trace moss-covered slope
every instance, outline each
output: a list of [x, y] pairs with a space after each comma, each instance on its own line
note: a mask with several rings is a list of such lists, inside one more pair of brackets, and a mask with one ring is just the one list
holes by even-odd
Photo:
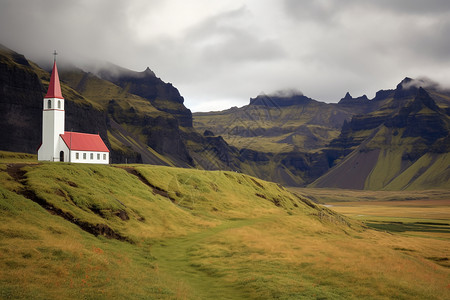
[[366, 229], [358, 223], [317, 205], [303, 197], [292, 194], [279, 185], [234, 172], [189, 170], [158, 166], [118, 165], [114, 166], [55, 163], [37, 164], [34, 156], [0, 153], [0, 297], [18, 299], [109, 299], [113, 298], [152, 299], [250, 299], [273, 298], [314, 299], [321, 298], [344, 299], [387, 298], [395, 294], [398, 298], [419, 299], [447, 299], [448, 269], [425, 257], [440, 257], [448, 242], [435, 240], [433, 246], [422, 247], [422, 242], [415, 239], [385, 234]]

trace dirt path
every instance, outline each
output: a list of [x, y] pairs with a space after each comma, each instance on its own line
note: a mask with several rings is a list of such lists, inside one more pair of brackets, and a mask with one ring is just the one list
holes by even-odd
[[222, 225], [183, 237], [165, 240], [161, 244], [153, 245], [151, 249], [151, 254], [157, 259], [158, 267], [160, 270], [168, 274], [176, 280], [178, 280], [190, 287], [191, 295], [198, 299], [244, 299], [249, 297], [245, 293], [224, 280], [220, 277], [213, 277], [206, 273], [196, 268], [189, 255], [189, 251], [194, 247], [206, 239], [230, 229], [246, 227], [257, 223], [266, 221], [274, 218], [272, 217], [247, 220], [226, 221]]

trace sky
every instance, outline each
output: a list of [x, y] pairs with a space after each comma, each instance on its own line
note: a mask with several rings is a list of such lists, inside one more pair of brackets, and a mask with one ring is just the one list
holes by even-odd
[[296, 90], [311, 98], [326, 102], [338, 102], [348, 91], [354, 98], [363, 95], [373, 98], [377, 90], [394, 88], [405, 77], [426, 77], [450, 88], [450, 0], [226, 0], [0, 0], [0, 43], [43, 65], [53, 60], [52, 51], [57, 49], [59, 61], [68, 61], [80, 64], [90, 60], [105, 60], [135, 71], [144, 71], [147, 66], [165, 82], [171, 82], [185, 99], [185, 106], [194, 112], [220, 110], [248, 104], [249, 98], [285, 90]]

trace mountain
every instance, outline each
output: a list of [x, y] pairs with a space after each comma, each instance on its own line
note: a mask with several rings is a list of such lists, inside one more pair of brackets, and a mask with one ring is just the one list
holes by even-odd
[[355, 113], [364, 113], [375, 110], [381, 105], [377, 102], [372, 102], [367, 100], [353, 99], [349, 94], [338, 104], [329, 104], [312, 99], [300, 93], [294, 94], [281, 93], [272, 95], [262, 94], [255, 98], [251, 98], [249, 104], [240, 108], [235, 107], [230, 109], [218, 112], [194, 113], [194, 128], [200, 131], [207, 131], [223, 137], [227, 143], [239, 149], [241, 159], [245, 159], [250, 168], [241, 170], [255, 176], [287, 185], [300, 186], [310, 183], [330, 169], [329, 152], [325, 151], [329, 143], [340, 135], [342, 125], [351, 119]]
[[[348, 93], [336, 104], [327, 104], [302, 95], [263, 95], [250, 99], [249, 105], [239, 108], [235, 107], [225, 111], [194, 114], [194, 127], [200, 130], [206, 130], [222, 136], [227, 142], [240, 150], [241, 156], [247, 156], [249, 161], [253, 161], [251, 174], [288, 185], [305, 185], [312, 183], [312, 187], [331, 187], [365, 189], [445, 188], [449, 186], [449, 172], [446, 168], [449, 149], [449, 121], [450, 93], [429, 81], [406, 78], [393, 90], [379, 90], [373, 99], [368, 99], [366, 95], [354, 98]], [[395, 149], [399, 149], [395, 159], [400, 166], [393, 170], [391, 153]], [[430, 177], [430, 172], [436, 174]]]
[[[327, 151], [341, 154], [336, 165], [327, 173], [312, 183], [311, 187], [334, 187], [356, 189], [379, 189], [398, 190], [402, 189], [445, 188], [450, 187], [450, 173], [448, 169], [450, 162], [450, 119], [448, 107], [448, 102], [442, 101], [444, 105], [439, 106], [430, 94], [440, 94], [435, 89], [429, 88], [430, 93], [421, 87], [410, 85], [413, 79], [405, 78], [386, 98], [382, 107], [378, 110], [368, 114], [354, 116], [350, 122], [344, 124], [341, 134], [338, 138], [332, 141]], [[450, 98], [441, 92], [440, 99]]]
[[[240, 108], [234, 107], [224, 111], [192, 114], [183, 104], [184, 99], [174, 86], [161, 80], [148, 68], [142, 72], [136, 72], [108, 63], [96, 63], [84, 69], [71, 65], [59, 65], [61, 85], [66, 102], [66, 130], [99, 133], [111, 151], [112, 163], [143, 163], [213, 170], [231, 170], [291, 186], [333, 187], [367, 189], [448, 188], [449, 176], [448, 169], [449, 135], [450, 94], [428, 80], [406, 78], [393, 89], [378, 91], [373, 99], [362, 96], [354, 98], [348, 92], [339, 102], [330, 104], [315, 100], [299, 93], [262, 94], [250, 99], [249, 104]], [[0, 124], [4, 129], [0, 134], [0, 150], [35, 153], [41, 138], [42, 99], [48, 85], [49, 73], [19, 54], [3, 46], [0, 49]]]
[[177, 118], [181, 126], [186, 127], [192, 127], [192, 112], [183, 105], [184, 99], [176, 88], [170, 83], [166, 83], [156, 76], [154, 72], [147, 67], [143, 72], [135, 72], [110, 63], [104, 63], [96, 66], [95, 71], [99, 78], [109, 81], [124, 89], [127, 92], [131, 94], [137, 95], [150, 101], [151, 104], [160, 111], [168, 112]]

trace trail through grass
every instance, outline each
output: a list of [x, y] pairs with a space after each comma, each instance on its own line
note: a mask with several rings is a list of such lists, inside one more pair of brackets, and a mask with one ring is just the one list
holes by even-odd
[[151, 253], [156, 259], [158, 268], [174, 277], [174, 280], [179, 280], [184, 282], [192, 288], [191, 295], [199, 299], [212, 299], [216, 298], [225, 299], [241, 299], [246, 298], [245, 293], [233, 285], [233, 282], [224, 283], [223, 279], [220, 275], [211, 273], [210, 270], [203, 269], [192, 261], [191, 256], [191, 251], [201, 242], [213, 236], [219, 235], [223, 232], [231, 229], [242, 228], [258, 223], [273, 219], [273, 217], [264, 217], [256, 219], [234, 220], [226, 221], [222, 224], [213, 228], [179, 238], [167, 239], [159, 243], [152, 246]]

